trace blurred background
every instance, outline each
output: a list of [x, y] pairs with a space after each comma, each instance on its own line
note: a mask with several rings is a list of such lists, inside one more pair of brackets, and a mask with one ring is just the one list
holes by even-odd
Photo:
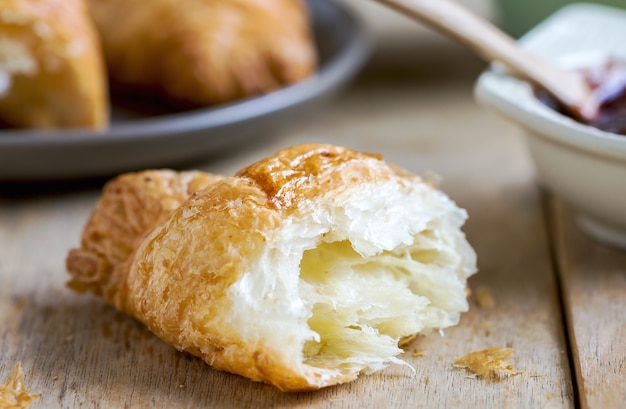
[[[538, 23], [560, 8], [569, 4], [582, 2], [606, 5], [615, 7], [626, 8], [626, 0], [590, 0], [584, 1], [562, 0], [456, 0], [482, 15], [488, 17], [511, 35], [517, 38], [521, 36]], [[342, 0], [360, 10], [368, 19], [370, 25], [375, 27], [385, 24], [388, 19], [398, 19], [397, 23], [402, 25], [402, 19], [387, 10], [381, 11], [382, 7], [363, 0]], [[399, 32], [404, 28], [398, 27]]]
[[[515, 37], [521, 36], [531, 28], [558, 9], [574, 2], [570, 0], [496, 0], [495, 5], [497, 8], [499, 22], [508, 33]], [[606, 5], [623, 8], [626, 7], [626, 1], [622, 0], [591, 0], [583, 2]]]

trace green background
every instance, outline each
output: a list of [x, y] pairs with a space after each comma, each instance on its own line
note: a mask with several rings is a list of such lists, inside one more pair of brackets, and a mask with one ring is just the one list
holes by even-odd
[[[558, 9], [567, 5], [578, 2], [568, 0], [496, 0], [499, 14], [499, 19], [503, 28], [511, 35], [515, 37], [519, 37]], [[595, 0], [591, 1], [584, 1], [584, 3], [591, 3], [600, 4], [623, 8], [626, 8], [626, 0]]]

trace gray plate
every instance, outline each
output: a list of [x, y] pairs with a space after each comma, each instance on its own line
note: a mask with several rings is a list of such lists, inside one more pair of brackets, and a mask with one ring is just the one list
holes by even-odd
[[309, 0], [319, 58], [319, 69], [316, 75], [297, 84], [263, 96], [219, 107], [174, 113], [165, 111], [161, 108], [123, 104], [113, 106], [112, 125], [106, 133], [92, 133], [84, 131], [43, 132], [27, 130], [0, 130], [0, 181], [47, 181], [108, 176], [126, 171], [157, 167], [173, 166], [201, 159], [244, 143], [270, 137], [287, 123], [321, 104], [344, 84], [355, 75], [366, 59], [368, 49], [366, 36], [360, 23], [345, 9], [331, 0]]

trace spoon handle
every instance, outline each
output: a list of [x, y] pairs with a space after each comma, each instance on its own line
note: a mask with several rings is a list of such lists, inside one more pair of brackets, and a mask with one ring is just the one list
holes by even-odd
[[429, 26], [467, 45], [488, 61], [499, 61], [514, 75], [518, 76], [536, 85], [543, 87], [568, 106], [580, 107], [589, 94], [588, 86], [579, 76], [561, 69], [524, 50], [518, 46], [517, 42], [488, 21], [473, 13], [451, 0], [375, 0]]

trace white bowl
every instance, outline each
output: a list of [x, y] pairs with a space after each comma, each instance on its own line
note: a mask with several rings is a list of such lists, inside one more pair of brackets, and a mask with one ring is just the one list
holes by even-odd
[[[524, 131], [530, 154], [535, 164], [537, 177], [540, 184], [564, 199], [579, 211], [577, 217], [580, 227], [591, 236], [603, 242], [626, 248], [626, 136], [606, 132], [581, 124], [550, 109], [536, 99], [529, 84], [493, 67], [479, 77], [475, 90], [477, 100], [521, 126]], [[523, 46], [533, 52], [564, 66], [591, 64], [599, 58], [610, 56], [626, 58], [626, 11], [609, 7], [587, 4], [577, 4], [561, 9], [521, 39]]]

